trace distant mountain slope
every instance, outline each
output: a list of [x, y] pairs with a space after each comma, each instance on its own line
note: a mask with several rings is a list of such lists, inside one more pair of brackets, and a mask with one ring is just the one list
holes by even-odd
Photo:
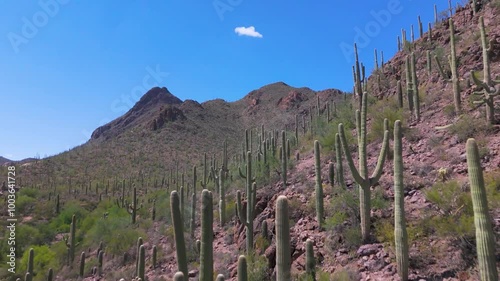
[[182, 101], [164, 88], [155, 87], [150, 90], [124, 115], [96, 129], [88, 143], [53, 157], [29, 169], [50, 169], [57, 173], [64, 173], [65, 177], [105, 178], [111, 175], [129, 176], [133, 173], [163, 174], [178, 161], [180, 167], [188, 169], [203, 158], [203, 153], [218, 154], [222, 148], [222, 142], [227, 139], [231, 153], [240, 151], [244, 129], [259, 128], [262, 124], [267, 128], [278, 129], [293, 128], [296, 114], [305, 114], [312, 110], [316, 111], [317, 97], [320, 96], [321, 107], [325, 107], [325, 101], [340, 100], [344, 94], [338, 90], [328, 90], [316, 92], [308, 88], [294, 88], [282, 82], [277, 82], [252, 91], [236, 102], [227, 102], [221, 99], [217, 99], [201, 103], [191, 100]]

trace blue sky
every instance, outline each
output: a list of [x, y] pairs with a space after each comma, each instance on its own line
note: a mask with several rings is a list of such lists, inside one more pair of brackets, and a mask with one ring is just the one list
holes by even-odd
[[[351, 46], [357, 38], [360, 43], [360, 57], [367, 67], [367, 74], [372, 70], [374, 47], [383, 52], [386, 60], [395, 54], [397, 38], [402, 28], [408, 30], [413, 23], [418, 37], [417, 16], [421, 16], [426, 31], [428, 21], [433, 21], [433, 2], [409, 0], [357, 1], [320, 1], [192, 0], [119, 0], [98, 1], [56, 0], [24, 1], [0, 1], [0, 95], [2, 102], [2, 136], [0, 140], [0, 155], [16, 160], [38, 155], [42, 157], [57, 154], [87, 141], [94, 129], [124, 114], [151, 85], [165, 86], [181, 100], [192, 99], [201, 102], [216, 98], [232, 101], [238, 100], [251, 91], [269, 83], [281, 81], [296, 87], [306, 86], [316, 90], [335, 88], [347, 91], [352, 89], [352, 59], [340, 46]], [[446, 9], [449, 1], [437, 0], [438, 11]], [[252, 26], [258, 37], [237, 34], [235, 30], [248, 34]]]

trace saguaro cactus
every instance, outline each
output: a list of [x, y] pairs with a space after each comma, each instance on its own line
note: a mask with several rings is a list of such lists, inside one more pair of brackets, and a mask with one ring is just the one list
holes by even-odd
[[31, 247], [29, 251], [28, 262], [27, 269], [27, 273], [29, 273], [29, 279], [25, 279], [28, 281], [31, 281], [34, 275], [34, 249], [32, 248]]
[[103, 272], [103, 261], [104, 251], [100, 251], [98, 255], [98, 275], [101, 276]]
[[284, 130], [281, 131], [282, 145], [282, 151], [283, 151], [281, 159], [282, 163], [282, 171], [283, 187], [286, 188], [287, 184], [287, 162], [286, 143], [286, 134]]
[[315, 182], [316, 204], [316, 217], [320, 230], [324, 222], [323, 216], [324, 212], [323, 201], [323, 192], [321, 176], [321, 172], [320, 149], [320, 145], [318, 140], [315, 140], [314, 143], [315, 168]]
[[448, 58], [451, 71], [451, 76], [445, 74], [437, 56], [434, 56], [438, 70], [440, 74], [446, 82], [451, 82], [453, 88], [454, 106], [457, 113], [461, 112], [461, 101], [459, 80], [457, 68], [457, 62], [455, 42], [455, 32], [454, 28], [453, 19], [451, 18], [449, 19], [450, 41], [450, 54]]
[[139, 249], [139, 253], [137, 265], [137, 277], [144, 281], [146, 280], [145, 277], [145, 249], [144, 245], [141, 245]]
[[468, 139], [466, 145], [467, 161], [469, 178], [471, 189], [472, 200], [474, 213], [474, 220], [476, 232], [476, 245], [479, 264], [479, 268], [481, 279], [483, 281], [494, 281], [499, 280], [496, 266], [495, 247], [495, 236], [491, 224], [491, 219], [489, 215], [484, 181], [478, 149], [475, 139]]
[[173, 280], [176, 281], [183, 281], [185, 280], [184, 275], [182, 272], [179, 272], [175, 273]]
[[76, 241], [76, 217], [74, 214], [72, 217], [72, 221], [70, 227], [70, 237], [66, 236], [63, 238], [68, 251], [68, 264], [72, 264], [74, 260], [75, 256], [75, 247], [77, 246]]
[[[339, 124], [338, 129], [340, 136], [343, 149], [350, 169], [354, 179], [359, 184], [360, 204], [361, 230], [363, 241], [366, 242], [369, 236], [370, 222], [371, 199], [370, 194], [370, 187], [376, 184], [379, 180], [382, 174], [382, 171], [386, 156], [386, 152], [389, 144], [388, 137], [388, 130], [384, 132], [383, 144], [378, 158], [377, 165], [372, 175], [369, 178], [367, 168], [367, 143], [366, 136], [367, 94], [366, 92], [363, 96], [361, 111], [357, 110], [356, 113], [356, 124], [358, 135], [358, 145], [359, 171], [355, 167], [346, 138], [343, 123]], [[388, 124], [388, 122], [386, 118], [383, 123]], [[386, 129], [389, 126], [385, 125]]]
[[495, 105], [493, 99], [500, 94], [500, 80], [493, 80], [491, 76], [490, 66], [489, 55], [492, 49], [493, 38], [490, 42], [488, 47], [487, 36], [485, 30], [483, 17], [481, 16], [479, 20], [479, 26], [481, 34], [481, 39], [483, 59], [483, 81], [480, 81], [475, 72], [471, 70], [471, 76], [474, 82], [478, 87], [478, 91], [473, 94], [482, 96], [482, 100], [473, 102], [479, 104], [486, 104], [486, 113], [487, 121], [491, 124], [495, 124], [494, 109]]
[[200, 266], [200, 281], [212, 281], [213, 279], [213, 213], [213, 203], [212, 192], [206, 189], [203, 189], [201, 197], [202, 202], [201, 209], [201, 233]]
[[138, 206], [137, 192], [136, 187], [134, 187], [133, 192], [133, 200], [131, 204], [129, 204], [127, 211], [131, 216], [132, 224], [135, 224], [136, 222], [137, 211], [139, 211], [142, 207], [142, 203], [141, 206]]
[[395, 199], [394, 207], [395, 229], [394, 231], [397, 267], [398, 273], [402, 281], [408, 280], [408, 260], [409, 256], [408, 251], [408, 244], [404, 206], [404, 197], [403, 174], [402, 140], [401, 121], [397, 120], [394, 125], [394, 201]]
[[47, 281], [53, 281], [53, 275], [54, 277], [53, 269], [51, 268], [49, 268], [47, 277]]
[[245, 256], [244, 255], [240, 255], [238, 259], [237, 278], [238, 281], [246, 281], [248, 280], [247, 265], [247, 260]]
[[343, 165], [342, 161], [342, 157], [341, 142], [339, 133], [336, 133], [335, 138], [335, 147], [336, 161], [336, 165], [337, 181], [340, 187], [344, 188], [345, 189], [346, 187], [344, 179]]
[[219, 177], [218, 175], [219, 185], [219, 194], [220, 198], [219, 203], [219, 212], [220, 226], [224, 226], [226, 220], [226, 216], [225, 212], [226, 208], [226, 201], [225, 197], [226, 197], [225, 193], [224, 178], [224, 172], [222, 168], [219, 171]]
[[237, 199], [238, 215], [241, 223], [246, 225], [246, 243], [247, 253], [251, 253], [253, 250], [253, 228], [254, 210], [256, 202], [256, 189], [255, 178], [252, 178], [252, 172], [251, 165], [252, 167], [251, 156], [251, 152], [248, 150], [246, 159], [247, 163], [246, 168], [247, 171], [245, 176], [242, 173], [240, 168], [239, 170], [240, 176], [246, 180], [247, 211], [245, 217], [242, 208], [241, 199], [241, 195], [237, 195]]
[[289, 214], [288, 209], [288, 200], [286, 196], [281, 195], [277, 198], [276, 205], [276, 272], [276, 281], [287, 281], [291, 280], [291, 263], [290, 240]]
[[84, 277], [85, 261], [85, 252], [82, 252], [80, 258], [79, 277]]
[[170, 201], [171, 209], [172, 223], [174, 227], [174, 236], [176, 247], [176, 255], [178, 266], [178, 271], [182, 272], [186, 276], [188, 276], [188, 266], [186, 253], [186, 249], [184, 237], [183, 223], [181, 215], [179, 194], [175, 190], [171, 192]]
[[313, 246], [313, 240], [309, 239], [307, 239], [305, 244], [306, 252], [306, 272], [308, 276], [311, 276], [312, 280], [316, 281], [315, 272], [315, 260]]
[[414, 116], [416, 121], [419, 122], [420, 120], [420, 111], [419, 92], [419, 88], [416, 67], [416, 63], [415, 54], [413, 51], [411, 54], [411, 76], [412, 76], [411, 80], [413, 89], [412, 90], [413, 97], [414, 111]]

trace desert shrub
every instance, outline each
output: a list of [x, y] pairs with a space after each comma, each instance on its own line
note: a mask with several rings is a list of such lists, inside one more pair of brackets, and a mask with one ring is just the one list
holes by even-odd
[[372, 118], [372, 124], [369, 129], [369, 133], [367, 136], [367, 141], [382, 141], [384, 134], [384, 119], [387, 118], [389, 122], [389, 132], [393, 132], [394, 123], [396, 120], [400, 120], [404, 123], [403, 109], [399, 107], [396, 99], [386, 99], [376, 103], [368, 109], [369, 113], [368, 112], [369, 118]]
[[51, 219], [50, 225], [55, 231], [60, 233], [69, 232], [69, 230], [72, 219], [73, 214], [75, 214], [77, 219], [77, 230], [81, 223], [81, 218], [85, 218], [89, 213], [86, 209], [81, 206], [79, 202], [75, 201], [69, 201], [62, 210], [60, 214], [52, 220]]
[[259, 249], [262, 253], [269, 247], [270, 243], [271, 242], [262, 235], [258, 235], [256, 239], [255, 238], [255, 243], [256, 249]]
[[121, 254], [126, 251], [135, 244], [138, 237], [143, 237], [146, 241], [146, 234], [137, 229], [132, 229], [130, 226], [130, 218], [127, 212], [123, 209], [116, 206], [113, 206], [110, 210], [107, 218], [100, 217], [96, 219], [95, 217], [87, 219], [94, 222], [85, 237], [85, 245], [94, 245], [96, 241], [103, 241], [107, 247], [106, 251], [111, 254]]
[[19, 195], [16, 199], [16, 210], [21, 214], [26, 215], [31, 214], [34, 210], [34, 206], [37, 201], [37, 199], [24, 195]]
[[446, 105], [443, 109], [443, 111], [444, 115], [451, 118], [451, 117], [455, 117], [456, 115], [454, 104], [450, 104]]
[[483, 134], [487, 134], [491, 130], [491, 126], [487, 123], [485, 119], [474, 119], [469, 116], [465, 116], [451, 126], [449, 129], [451, 133], [457, 136], [459, 142], [465, 142], [469, 138], [475, 137], [476, 135]]
[[248, 275], [248, 280], [253, 281], [269, 281], [271, 280], [269, 276], [268, 267], [268, 261], [266, 257], [264, 256], [260, 256], [253, 254], [249, 255], [247, 255]]
[[457, 181], [438, 182], [425, 192], [426, 199], [436, 205], [441, 214], [430, 218], [425, 223], [439, 236], [470, 237], [474, 235], [474, 227], [473, 216], [472, 199], [469, 192]]
[[490, 209], [499, 208], [500, 206], [500, 171], [495, 171], [493, 172], [489, 172], [484, 174], [485, 182], [485, 187], [487, 194], [488, 206]]
[[[34, 254], [34, 261], [33, 268], [34, 274], [33, 281], [39, 281], [46, 280], [46, 274], [49, 268], [58, 268], [59, 266], [56, 257], [56, 253], [50, 249], [48, 245], [42, 245], [40, 246], [33, 246]], [[27, 267], [30, 249], [26, 249], [26, 251], [24, 252], [19, 264], [18, 272], [27, 272]]]
[[350, 281], [361, 280], [361, 279], [358, 272], [352, 269], [348, 268], [343, 268], [334, 272], [332, 276], [331, 275], [331, 280], [336, 281]]
[[435, 183], [431, 188], [425, 191], [425, 195], [427, 200], [435, 204], [442, 212], [446, 214], [450, 214], [456, 212], [458, 208], [466, 208], [472, 210], [472, 202], [469, 194], [462, 190], [461, 184], [455, 180]]

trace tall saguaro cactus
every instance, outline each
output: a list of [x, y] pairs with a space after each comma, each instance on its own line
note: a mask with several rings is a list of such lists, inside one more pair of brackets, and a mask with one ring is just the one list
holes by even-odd
[[72, 264], [74, 260], [75, 256], [75, 247], [77, 246], [76, 241], [76, 217], [74, 214], [72, 217], [72, 221], [70, 227], [70, 237], [64, 236], [65, 245], [66, 245], [68, 252], [68, 264]]
[[200, 261], [200, 281], [213, 281], [213, 272], [214, 274], [213, 265], [213, 201], [212, 192], [206, 189], [203, 189], [201, 197], [202, 202], [201, 209], [201, 238]]
[[183, 272], [184, 276], [188, 276], [188, 266], [186, 253], [186, 249], [184, 235], [183, 224], [180, 207], [180, 201], [178, 193], [175, 190], [171, 192], [170, 201], [171, 213], [172, 219], [172, 223], [174, 227], [174, 236], [176, 247], [176, 255], [178, 267], [178, 271]]
[[[370, 225], [371, 196], [370, 187], [376, 184], [379, 180], [382, 174], [382, 171], [386, 156], [386, 152], [389, 144], [388, 136], [389, 132], [386, 130], [384, 133], [383, 144], [378, 159], [376, 168], [371, 176], [368, 175], [367, 154], [367, 134], [366, 130], [367, 110], [367, 93], [365, 92], [363, 96], [361, 111], [357, 110], [356, 113], [356, 124], [358, 135], [358, 146], [359, 170], [355, 167], [346, 138], [343, 123], [338, 124], [338, 129], [346, 158], [353, 177], [356, 182], [359, 186], [360, 202], [360, 208], [361, 226], [362, 238], [364, 242], [368, 241]], [[384, 124], [388, 123], [387, 119], [385, 119]], [[386, 124], [384, 128], [388, 127]]]
[[472, 199], [474, 215], [474, 221], [476, 233], [476, 245], [479, 264], [479, 268], [481, 279], [483, 281], [494, 281], [499, 280], [496, 266], [494, 233], [491, 224], [491, 219], [489, 214], [483, 175], [478, 149], [475, 139], [468, 139], [466, 145], [466, 150], [468, 170]]
[[220, 226], [224, 226], [226, 219], [226, 211], [225, 213], [226, 207], [226, 198], [224, 182], [224, 172], [222, 168], [219, 171], [218, 182], [219, 180], [219, 194], [220, 198], [219, 203], [219, 214]]
[[335, 133], [335, 144], [336, 164], [336, 169], [337, 179], [339, 186], [345, 189], [346, 187], [344, 179], [344, 173], [343, 168], [342, 157], [341, 142], [339, 133]]
[[27, 269], [27, 273], [29, 273], [29, 279], [27, 279], [27, 281], [31, 281], [34, 275], [34, 249], [32, 248], [31, 247], [29, 251], [28, 262]]
[[139, 248], [139, 254], [137, 258], [138, 259], [137, 264], [137, 277], [141, 278], [139, 279], [145, 281], [145, 249], [144, 245], [141, 245]]
[[316, 204], [316, 217], [320, 230], [324, 222], [323, 215], [324, 211], [323, 202], [323, 190], [321, 176], [321, 172], [320, 149], [320, 145], [318, 140], [315, 140], [314, 143], [315, 168], [315, 182]]
[[287, 281], [291, 280], [291, 263], [290, 240], [289, 213], [288, 209], [289, 205], [287, 197], [281, 194], [277, 199], [276, 204], [276, 270], [276, 281]]
[[415, 54], [413, 51], [411, 54], [411, 65], [412, 85], [413, 89], [412, 94], [413, 92], [414, 116], [416, 121], [419, 122], [420, 120], [420, 111], [419, 90], [419, 85], [417, 76], [416, 65], [416, 61]]
[[457, 66], [457, 62], [455, 42], [455, 31], [452, 17], [449, 19], [450, 39], [450, 54], [448, 58], [451, 71], [451, 76], [445, 74], [437, 56], [434, 56], [438, 70], [440, 74], [446, 82], [452, 82], [453, 91], [454, 103], [455, 110], [458, 114], [461, 110], [461, 101], [459, 80]]
[[247, 253], [250, 254], [253, 250], [253, 225], [254, 213], [256, 197], [256, 189], [255, 178], [252, 178], [252, 171], [251, 152], [248, 150], [246, 160], [247, 161], [246, 168], [246, 175], [243, 175], [240, 168], [239, 170], [240, 176], [246, 180], [247, 211], [245, 217], [242, 208], [241, 199], [241, 195], [237, 197], [238, 217], [239, 215], [240, 222], [246, 226], [246, 245]]
[[284, 130], [281, 131], [282, 145], [282, 151], [283, 151], [281, 159], [282, 163], [282, 171], [283, 187], [286, 188], [287, 184], [287, 164], [286, 145], [286, 134]]
[[132, 224], [135, 224], [136, 222], [137, 211], [138, 211], [142, 208], [142, 204], [141, 206], [138, 206], [137, 192], [136, 187], [134, 187], [133, 192], [133, 199], [131, 204], [129, 204], [127, 211], [131, 216]]
[[398, 273], [402, 281], [408, 280], [408, 261], [409, 257], [408, 250], [408, 244], [404, 206], [403, 167], [401, 121], [397, 120], [394, 125], [394, 201], [395, 199], [394, 208], [395, 228], [394, 232], [395, 236], [395, 243], [397, 267]]
[[480, 81], [475, 72], [471, 70], [471, 76], [474, 82], [478, 87], [479, 91], [474, 93], [474, 95], [482, 96], [482, 100], [473, 103], [480, 104], [486, 104], [486, 113], [487, 121], [491, 124], [495, 124], [494, 110], [495, 106], [494, 101], [494, 97], [500, 95], [500, 80], [493, 80], [491, 76], [490, 63], [489, 56], [492, 48], [493, 38], [490, 42], [488, 47], [487, 36], [485, 30], [483, 17], [481, 16], [479, 20], [479, 26], [481, 34], [481, 39], [483, 59], [483, 81]]

